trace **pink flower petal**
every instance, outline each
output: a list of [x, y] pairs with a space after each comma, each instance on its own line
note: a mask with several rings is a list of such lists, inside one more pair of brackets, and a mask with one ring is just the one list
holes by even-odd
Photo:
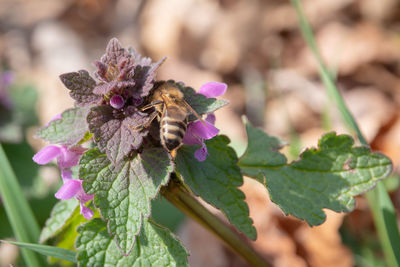
[[80, 213], [88, 220], [90, 220], [92, 217], [94, 213], [91, 209], [85, 206], [84, 203], [81, 203], [80, 206], [81, 210]]
[[212, 114], [208, 114], [205, 120], [206, 121], [214, 125], [215, 125], [216, 117], [214, 114], [215, 113], [210, 113]]
[[200, 162], [205, 161], [206, 158], [208, 154], [208, 152], [205, 144], [203, 143], [201, 148], [200, 148], [196, 150], [194, 155], [196, 159]]
[[191, 125], [193, 124], [189, 124], [186, 132], [184, 137], [182, 141], [185, 144], [192, 145], [201, 144], [202, 142], [202, 140], [197, 136], [195, 131], [193, 127]]
[[200, 88], [197, 93], [202, 94], [207, 97], [209, 98], [213, 97], [217, 97], [222, 95], [226, 92], [227, 86], [225, 83], [215, 82], [210, 82], [203, 84]]
[[195, 136], [197, 136], [202, 139], [206, 140], [210, 139], [214, 137], [219, 133], [219, 129], [210, 123], [206, 121], [205, 122], [206, 125], [204, 125], [204, 123], [200, 121], [195, 121], [197, 122], [194, 122], [190, 125], [192, 129], [191, 130]]
[[58, 164], [61, 169], [65, 168], [69, 168], [74, 166], [78, 164], [81, 156], [83, 153], [83, 151], [74, 149], [70, 149], [64, 146], [62, 146], [61, 149], [62, 153], [58, 159]]
[[76, 195], [81, 189], [82, 188], [81, 183], [79, 180], [69, 180], [64, 183], [64, 184], [58, 191], [55, 195], [56, 198], [61, 199], [70, 199]]
[[66, 180], [72, 179], [72, 171], [69, 169], [62, 169], [61, 171], [61, 175], [64, 182], [65, 184]]
[[[81, 187], [81, 190], [76, 194], [76, 198], [80, 201], [84, 203], [86, 203], [88, 201], [92, 200], [94, 196], [94, 194], [89, 195], [84, 192], [83, 187]], [[80, 181], [82, 182], [81, 179]]]
[[62, 151], [60, 147], [51, 145], [50, 146], [46, 146], [33, 156], [33, 161], [37, 163], [37, 164], [44, 165], [48, 163], [52, 160], [60, 155], [61, 155]]

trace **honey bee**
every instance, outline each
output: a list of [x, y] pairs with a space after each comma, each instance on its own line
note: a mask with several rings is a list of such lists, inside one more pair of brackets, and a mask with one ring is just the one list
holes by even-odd
[[170, 153], [174, 159], [176, 155], [176, 152], [182, 144], [182, 140], [185, 135], [187, 127], [189, 114], [192, 114], [204, 124], [206, 123], [204, 121], [200, 116], [184, 99], [184, 94], [173, 81], [164, 81], [156, 83], [153, 93], [150, 98], [151, 103], [141, 108], [144, 110], [154, 107], [156, 111], [150, 115], [150, 119], [147, 123], [147, 128], [156, 116], [160, 124], [160, 137], [161, 143], [166, 150]]

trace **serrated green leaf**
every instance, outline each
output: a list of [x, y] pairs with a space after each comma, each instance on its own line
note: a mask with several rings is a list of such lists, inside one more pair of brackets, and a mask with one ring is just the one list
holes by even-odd
[[99, 219], [95, 219], [77, 228], [80, 235], [77, 240], [76, 245], [79, 252], [77, 257], [79, 266], [144, 266], [171, 267], [176, 266], [181, 267], [188, 266], [187, 259], [188, 254], [184, 248], [172, 233], [168, 230], [156, 224], [151, 221], [145, 220], [141, 228], [141, 231], [133, 248], [132, 253], [127, 256], [121, 255], [112, 237], [108, 234], [106, 222]]
[[[55, 246], [61, 248], [73, 251], [77, 251], [75, 247], [75, 242], [78, 236], [77, 228], [88, 221], [80, 214], [80, 210], [81, 209], [77, 208], [70, 217], [62, 228], [60, 232], [56, 234], [55, 242]], [[50, 256], [47, 261], [51, 264], [57, 264], [61, 266], [71, 266], [71, 264], [61, 259], [55, 258]], [[94, 214], [92, 218], [98, 218], [101, 216], [95, 208], [94, 210]]]
[[94, 201], [95, 205], [100, 209], [102, 215], [108, 222], [108, 228], [111, 233], [116, 236], [116, 241], [118, 246], [124, 254], [129, 254], [135, 240], [135, 236], [139, 233], [142, 220], [150, 215], [150, 205], [151, 201], [158, 193], [161, 186], [166, 184], [173, 169], [173, 165], [168, 155], [163, 148], [150, 148], [135, 156], [131, 159], [126, 159], [114, 165], [108, 160], [105, 154], [101, 153], [98, 149], [90, 150], [83, 155], [80, 162], [80, 178], [84, 180], [83, 185], [84, 190], [89, 194], [95, 194]]
[[[189, 87], [180, 87], [180, 88], [184, 94], [184, 98], [185, 100], [199, 115], [212, 113], [213, 112], [218, 109], [228, 104], [228, 101], [214, 98], [208, 98], [201, 94], [197, 94], [195, 90], [193, 88]], [[192, 120], [196, 120], [196, 119], [192, 114], [189, 119]]]
[[37, 252], [43, 255], [48, 256], [54, 257], [72, 262], [76, 262], [75, 255], [76, 257], [76, 252], [56, 247], [46, 245], [42, 245], [29, 243], [20, 242], [6, 241], [1, 241], [8, 243]]
[[198, 162], [194, 155], [194, 151], [198, 148], [195, 146], [186, 146], [181, 147], [176, 159], [176, 170], [183, 176], [184, 180], [194, 192], [206, 201], [222, 211], [227, 217], [231, 223], [235, 225], [238, 229], [252, 239], [255, 240], [257, 235], [256, 230], [253, 225], [253, 221], [249, 216], [249, 210], [245, 200], [245, 196], [242, 191], [237, 188], [243, 184], [243, 178], [237, 165], [237, 158], [236, 154], [232, 148], [228, 146], [230, 140], [225, 136], [218, 136], [210, 140], [206, 141], [207, 149], [209, 154], [204, 162]]
[[61, 114], [61, 119], [53, 120], [46, 126], [38, 130], [35, 137], [41, 138], [54, 144], [67, 145], [71, 146], [75, 145], [81, 141], [85, 136], [88, 130], [88, 126], [86, 121], [86, 117], [89, 111], [88, 109], [84, 108], [71, 108], [73, 109], [68, 109]]
[[298, 218], [305, 220], [311, 225], [317, 225], [323, 223], [326, 217], [322, 209], [327, 208], [339, 212], [350, 212], [354, 207], [355, 202], [353, 197], [373, 188], [377, 181], [384, 178], [391, 172], [392, 166], [390, 159], [379, 153], [374, 153], [365, 147], [353, 147], [354, 142], [350, 136], [331, 133], [324, 135], [320, 140], [318, 149], [309, 149], [302, 153], [299, 160], [288, 164], [285, 156], [275, 151], [279, 146], [280, 142], [248, 124], [246, 128], [249, 141], [249, 146], [239, 162], [239, 166], [244, 174], [257, 179], [267, 186], [272, 201], [276, 203], [287, 214], [291, 214]]
[[53, 208], [50, 216], [47, 220], [43, 229], [40, 235], [40, 243], [44, 242], [48, 239], [55, 236], [62, 230], [64, 226], [74, 213], [75, 209], [76, 211], [80, 203], [74, 198], [71, 199], [59, 201]]
[[[58, 247], [71, 250], [75, 250], [74, 243], [78, 234], [77, 231], [77, 227], [82, 224], [87, 222], [88, 220], [83, 217], [80, 213], [80, 209], [77, 208], [73, 213], [59, 233], [57, 233], [57, 243], [56, 241], [57, 247]], [[100, 217], [100, 216], [97, 210], [96, 209], [92, 218]]]

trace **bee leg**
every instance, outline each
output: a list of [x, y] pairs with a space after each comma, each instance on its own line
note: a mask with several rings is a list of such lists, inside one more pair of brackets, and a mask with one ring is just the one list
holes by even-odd
[[139, 109], [142, 111], [144, 111], [153, 107], [160, 104], [163, 104], [164, 102], [160, 100], [156, 100], [158, 101], [153, 101], [150, 103], [146, 105]]
[[156, 111], [154, 111], [154, 112], [150, 114], [150, 117], [148, 121], [142, 124], [135, 126], [131, 126], [129, 127], [136, 131], [141, 131], [149, 127], [154, 119], [156, 118], [158, 112]]

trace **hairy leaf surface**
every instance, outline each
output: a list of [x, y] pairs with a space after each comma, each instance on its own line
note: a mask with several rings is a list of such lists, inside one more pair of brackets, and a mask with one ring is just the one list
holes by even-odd
[[[141, 98], [147, 96], [150, 92], [153, 87], [154, 82], [157, 72], [158, 69], [161, 65], [166, 59], [165, 57], [159, 61], [155, 63], [150, 63], [147, 65], [141, 65], [135, 66], [134, 71], [134, 79], [136, 83], [131, 91], [132, 96], [136, 98]], [[142, 61], [143, 63], [146, 61]]]
[[101, 61], [105, 64], [111, 64], [115, 66], [117, 66], [119, 62], [123, 59], [125, 59], [130, 58], [130, 54], [127, 50], [123, 48], [121, 44], [117, 38], [112, 38], [109, 42], [106, 48], [106, 53], [102, 56]]
[[92, 108], [87, 118], [89, 126], [90, 132], [94, 134], [94, 139], [101, 151], [107, 153], [108, 158], [114, 163], [121, 161], [126, 156], [130, 153], [132, 149], [138, 149], [141, 145], [144, 137], [148, 132], [147, 128], [140, 131], [136, 130], [135, 127], [141, 125], [147, 121], [147, 114], [144, 114], [138, 111], [134, 113], [133, 106], [131, 114], [118, 114], [116, 110], [109, 106], [104, 105], [102, 106], [97, 106]]
[[209, 203], [222, 211], [227, 217], [231, 223], [235, 225], [238, 229], [252, 239], [256, 240], [256, 230], [253, 225], [253, 221], [249, 216], [249, 210], [247, 205], [244, 200], [246, 196], [237, 188], [243, 184], [243, 179], [237, 164], [237, 158], [236, 154], [232, 148], [228, 146], [230, 140], [225, 136], [218, 136], [206, 142], [209, 155], [206, 160], [202, 162], [198, 162], [194, 155], [194, 151], [199, 147], [195, 146], [183, 146], [177, 154], [176, 163], [178, 172], [183, 176], [184, 180], [195, 193]]
[[99, 104], [103, 100], [102, 96], [97, 95], [93, 93], [93, 90], [96, 85], [96, 83], [94, 79], [90, 77], [89, 73], [85, 70], [81, 70], [77, 72], [66, 73], [59, 76], [61, 80], [66, 87], [66, 88], [70, 90], [70, 96], [75, 100], [77, 105], [81, 107], [87, 107], [93, 104]]
[[[114, 88], [121, 88], [126, 87], [131, 95], [136, 99], [141, 99], [149, 94], [151, 89], [152, 89], [157, 70], [166, 58], [162, 58], [159, 62], [152, 63], [151, 59], [143, 57], [138, 53], [132, 49], [127, 49], [123, 48], [120, 42], [114, 37], [107, 46], [106, 52], [101, 59], [103, 65], [96, 74], [103, 79], [106, 83], [97, 87], [96, 89], [96, 93], [103, 92], [107, 92]], [[116, 75], [111, 75], [109, 70], [111, 65], [111, 69], [116, 69]]]
[[49, 239], [49, 238], [53, 237], [63, 230], [64, 226], [68, 221], [79, 206], [78, 202], [75, 198], [71, 198], [73, 199], [59, 201], [53, 208], [50, 216], [46, 221], [45, 225], [40, 235], [40, 242], [42, 243]]
[[[228, 104], [228, 101], [214, 98], [208, 98], [205, 96], [201, 94], [197, 94], [195, 90], [193, 88], [189, 87], [180, 87], [184, 95], [185, 100], [199, 115], [212, 113], [213, 112], [218, 109]], [[191, 116], [189, 120], [196, 120], [195, 116]]]
[[169, 267], [183, 267], [188, 266], [187, 258], [188, 254], [184, 247], [180, 243], [174, 235], [168, 230], [158, 225], [151, 221], [144, 220], [140, 233], [134, 246], [131, 253], [127, 256], [122, 255], [108, 233], [106, 223], [99, 219], [95, 219], [77, 228], [80, 235], [77, 240], [76, 245], [79, 251], [77, 257], [79, 266], [146, 266]]
[[85, 108], [81, 108], [77, 107], [77, 108], [68, 109], [61, 114], [61, 118], [52, 121], [42, 128], [37, 131], [36, 136], [37, 138], [41, 138], [54, 144], [67, 145], [72, 146], [78, 144], [82, 138], [84, 138], [88, 130], [88, 126], [86, 121], [86, 117], [89, 111], [89, 110]]
[[80, 162], [80, 178], [84, 180], [83, 185], [84, 190], [89, 194], [95, 194], [94, 201], [95, 205], [99, 207], [102, 217], [108, 221], [108, 228], [110, 233], [116, 238], [116, 242], [118, 246], [124, 254], [128, 254], [132, 248], [136, 236], [139, 232], [143, 219], [148, 217], [151, 211], [150, 206], [151, 201], [158, 193], [161, 186], [166, 184], [173, 169], [169, 156], [162, 148], [151, 148], [145, 150], [131, 159], [128, 158], [114, 165], [107, 158], [105, 154], [96, 149], [90, 150], [83, 155]]
[[318, 148], [308, 149], [301, 154], [299, 160], [287, 164], [287, 158], [277, 151], [283, 142], [247, 124], [246, 127], [249, 141], [247, 150], [241, 158], [239, 164], [243, 174], [254, 178], [266, 185], [272, 201], [276, 203], [286, 213], [307, 221], [311, 225], [318, 225], [325, 221], [326, 216], [322, 209], [327, 208], [339, 212], [349, 212], [354, 208], [355, 202], [353, 197], [373, 188], [377, 181], [384, 178], [391, 172], [392, 166], [390, 159], [379, 153], [371, 152], [367, 147], [353, 147], [354, 142], [350, 136], [329, 133], [321, 137]]

